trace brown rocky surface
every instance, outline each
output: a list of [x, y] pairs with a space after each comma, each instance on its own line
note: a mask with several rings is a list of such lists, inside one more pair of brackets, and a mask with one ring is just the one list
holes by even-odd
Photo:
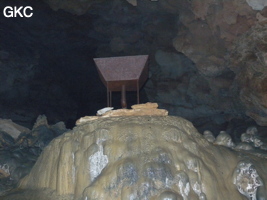
[[240, 37], [235, 43], [232, 49], [231, 54], [231, 68], [236, 74], [235, 85], [240, 88], [239, 97], [246, 107], [246, 114], [254, 119], [258, 124], [263, 126], [267, 126], [267, 60], [267, 23], [259, 23], [252, 28], [247, 32]]
[[212, 144], [199, 134], [189, 121], [178, 117], [166, 116], [124, 116], [103, 118], [84, 123], [56, 138], [48, 145], [39, 158], [30, 174], [21, 181], [20, 190], [3, 198], [4, 200], [45, 199], [53, 200], [66, 199], [96, 199], [100, 200], [113, 199], [149, 199], [153, 200], [172, 199], [194, 200], [201, 199], [212, 199], [223, 200], [228, 199], [243, 200], [247, 198], [252, 199], [266, 199], [266, 186], [262, 180], [266, 180], [266, 158], [253, 156], [242, 151], [236, 152], [225, 147]]
[[[242, 1], [238, 0], [230, 1], [216, 1], [208, 0], [200, 1], [194, 0], [192, 1], [183, 1], [179, 10], [180, 14], [180, 20], [184, 27], [178, 33], [177, 37], [173, 39], [173, 44], [177, 51], [181, 52], [191, 59], [195, 64], [200, 74], [209, 82], [209, 86], [213, 93], [212, 97], [216, 97], [216, 92], [220, 91], [220, 88], [231, 88], [230, 93], [232, 97], [232, 103], [236, 105], [238, 101], [245, 106], [245, 113], [256, 121], [260, 125], [267, 126], [266, 109], [266, 90], [265, 86], [266, 68], [266, 48], [265, 50], [266, 42], [264, 36], [266, 32], [265, 27], [267, 12], [265, 1]], [[230, 69], [234, 71], [238, 79], [235, 83], [227, 78], [221, 75]], [[231, 99], [223, 99], [225, 106], [231, 107]], [[238, 106], [233, 106], [242, 113], [243, 108], [239, 109]], [[239, 90], [235, 90], [236, 82], [238, 82]], [[232, 55], [230, 60], [228, 54]], [[217, 78], [221, 76], [221, 81]], [[218, 87], [216, 83], [220, 82]]]
[[[228, 67], [236, 73], [239, 89], [236, 94], [240, 96], [241, 101], [245, 106], [245, 111], [247, 115], [251, 117], [260, 125], [267, 126], [266, 109], [266, 91], [265, 87], [266, 67], [267, 63], [265, 62], [266, 52], [266, 42], [264, 36], [265, 35], [266, 5], [266, 1], [242, 1], [238, 0], [232, 1], [216, 1], [207, 0], [203, 1], [191, 1], [191, 5], [188, 10], [185, 9], [180, 11], [182, 16], [180, 19], [185, 27], [174, 40], [174, 45], [177, 50], [182, 52], [195, 62], [200, 73], [207, 77], [215, 77], [223, 73]], [[233, 55], [229, 61], [228, 54]]]
[[254, 25], [256, 21], [256, 13], [246, 2], [238, 0], [232, 1], [216, 1], [208, 0], [200, 1], [194, 0], [187, 4], [188, 9], [180, 9], [181, 16], [180, 19], [184, 26], [183, 30], [179, 32], [173, 43], [177, 51], [182, 52], [196, 63], [196, 65], [201, 74], [208, 77], [212, 77], [217, 76], [227, 69], [227, 58], [225, 57], [231, 47], [232, 43], [235, 39]]

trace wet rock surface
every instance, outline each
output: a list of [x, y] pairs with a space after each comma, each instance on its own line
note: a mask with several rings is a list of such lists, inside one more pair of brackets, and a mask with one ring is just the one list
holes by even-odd
[[[48, 125], [46, 117], [44, 115], [40, 115], [37, 120], [32, 130], [27, 129], [20, 126], [14, 123], [9, 120], [3, 120], [0, 122], [5, 122], [5, 129], [0, 131], [0, 196], [2, 196], [12, 189], [15, 188], [20, 180], [29, 173], [45, 146], [54, 138], [60, 135], [67, 130], [63, 122], [58, 123], [54, 125]], [[23, 131], [19, 134], [17, 138], [13, 138], [11, 133], [17, 133], [18, 126]], [[6, 128], [8, 124], [9, 129]]]
[[[261, 199], [266, 199], [266, 186], [262, 180], [266, 180], [266, 158], [255, 156], [239, 151], [235, 151], [226, 147], [210, 143], [194, 128], [190, 122], [182, 118], [167, 116], [125, 116], [119, 117], [102, 118], [84, 123], [56, 138], [45, 148], [29, 175], [23, 179], [16, 193], [7, 195], [4, 200], [16, 199], [27, 200], [39, 198], [56, 199], [152, 199], [212, 199], [222, 200], [229, 199], [243, 200], [244, 198]], [[248, 188], [253, 187], [253, 191]]]

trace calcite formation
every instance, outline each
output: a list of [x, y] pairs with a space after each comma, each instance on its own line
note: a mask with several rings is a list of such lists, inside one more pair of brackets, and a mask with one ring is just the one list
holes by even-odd
[[258, 187], [263, 185], [263, 183], [257, 172], [255, 168], [251, 163], [244, 161], [240, 162], [239, 162], [235, 170], [234, 175], [234, 184], [236, 184], [238, 191], [249, 199], [253, 200], [262, 199], [259, 195], [257, 198], [257, 193]]
[[234, 144], [230, 135], [224, 131], [220, 131], [220, 132], [216, 139], [214, 143], [218, 145], [220, 145], [232, 148], [233, 147], [236, 145]]
[[263, 180], [267, 179], [266, 159], [235, 151], [226, 147], [215, 145], [207, 141], [193, 126], [190, 122], [180, 117], [168, 116], [128, 116], [106, 117], [85, 122], [53, 140], [42, 153], [30, 174], [21, 181], [19, 192], [5, 197], [4, 200], [43, 199], [96, 200], [105, 200], [109, 199], [118, 200], [172, 200], [176, 199], [183, 200], [214, 199], [218, 200], [233, 199], [237, 200], [252, 199], [266, 199], [266, 186]]
[[227, 147], [236, 150], [236, 151], [248, 153], [252, 155], [259, 156], [266, 159], [267, 157], [267, 145], [266, 141], [263, 136], [260, 136], [256, 127], [252, 126], [247, 128], [245, 133], [241, 134], [241, 135], [240, 139], [236, 138], [236, 145], [233, 141], [231, 136], [225, 131], [220, 131], [219, 135], [215, 138], [212, 132], [208, 130], [203, 131], [203, 136], [207, 141], [216, 145], [219, 145]]

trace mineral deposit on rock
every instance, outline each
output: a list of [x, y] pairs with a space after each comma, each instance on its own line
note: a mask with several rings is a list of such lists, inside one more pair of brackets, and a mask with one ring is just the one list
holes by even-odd
[[[245, 200], [249, 196], [255, 198], [266, 199], [264, 180], [267, 179], [266, 159], [253, 156], [222, 146], [214, 145], [206, 140], [193, 126], [190, 122], [182, 118], [170, 116], [122, 116], [101, 118], [83, 123], [53, 140], [42, 153], [30, 174], [21, 181], [20, 186], [21, 192], [7, 196], [3, 200], [36, 200], [36, 196], [41, 200], [58, 200], [62, 199], [77, 200], [105, 200], [109, 199], [118, 200], [147, 200], [170, 199], [197, 200], [201, 199], [216, 200]], [[249, 192], [249, 183], [243, 184], [246, 180], [254, 183], [253, 193]], [[253, 168], [253, 172], [248, 171]]]

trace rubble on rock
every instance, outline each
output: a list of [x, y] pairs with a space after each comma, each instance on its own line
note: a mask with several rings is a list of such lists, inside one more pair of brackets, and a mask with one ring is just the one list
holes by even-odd
[[145, 104], [139, 104], [131, 106], [132, 109], [124, 109], [110, 110], [104, 113], [99, 116], [87, 116], [83, 117], [76, 121], [76, 125], [78, 125], [88, 121], [95, 120], [101, 118], [109, 117], [124, 116], [164, 116], [168, 115], [168, 111], [164, 109], [158, 109], [158, 104], [156, 103], [149, 103], [149, 102]]

